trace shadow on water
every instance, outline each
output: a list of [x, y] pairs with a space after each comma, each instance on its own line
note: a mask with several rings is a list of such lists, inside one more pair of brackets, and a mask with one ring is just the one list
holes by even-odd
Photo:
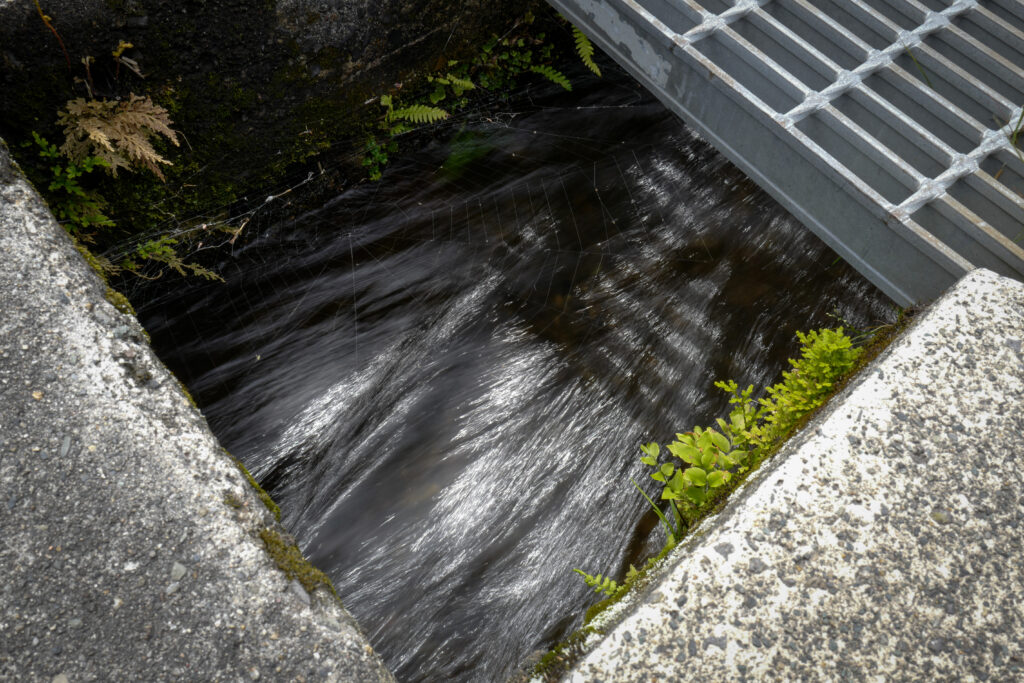
[[369, 636], [401, 681], [498, 680], [572, 628], [592, 596], [571, 568], [607, 573], [622, 566], [645, 513], [645, 503], [628, 482], [646, 480], [636, 446], [714, 418], [727, 405], [712, 381], [732, 377], [743, 383], [772, 382], [795, 349], [794, 331], [836, 324], [830, 313], [863, 327], [890, 316], [892, 306], [883, 296], [626, 77], [609, 68], [605, 79], [570, 97], [549, 94], [508, 113], [463, 120], [448, 137], [388, 171], [380, 184], [359, 186], [224, 258], [224, 285], [199, 285], [155, 299], [142, 314], [164, 359], [192, 389], [219, 438], [272, 490], [303, 550], [328, 573]]

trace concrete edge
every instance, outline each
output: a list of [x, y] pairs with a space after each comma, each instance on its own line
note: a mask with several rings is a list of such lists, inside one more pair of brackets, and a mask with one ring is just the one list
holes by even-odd
[[[60, 674], [71, 680], [105, 678], [169, 680], [185, 674], [202, 676], [194, 662], [209, 658], [209, 678], [258, 677], [260, 669], [300, 679], [393, 681], [326, 578], [308, 563], [265, 502], [273, 502], [219, 444], [186, 392], [153, 352], [138, 321], [89, 266], [0, 142], [0, 302], [6, 313], [0, 327], [0, 497], [7, 502], [4, 547], [0, 549], [0, 567], [10, 581], [0, 613], [0, 678], [33, 679]], [[248, 627], [268, 639], [255, 649], [236, 648], [234, 660], [216, 649], [217, 642]], [[41, 627], [59, 620], [62, 611], [83, 613], [70, 623], [91, 625], [60, 630], [63, 644], [38, 657], [39, 643], [55, 636]], [[132, 643], [112, 635], [117, 632], [151, 631], [162, 617], [185, 627], [164, 632], [161, 649], [150, 639]], [[62, 551], [59, 563], [91, 578], [85, 582], [62, 581], [62, 573], [46, 569]], [[95, 593], [120, 593], [112, 612], [94, 599]], [[112, 633], [104, 646], [95, 647], [97, 633]], [[184, 670], [180, 660], [190, 653], [196, 656]], [[186, 586], [183, 576], [206, 579]], [[123, 585], [128, 574], [137, 578], [130, 588]]]

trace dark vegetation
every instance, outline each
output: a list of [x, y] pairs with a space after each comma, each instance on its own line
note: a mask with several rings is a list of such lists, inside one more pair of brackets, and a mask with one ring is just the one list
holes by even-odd
[[[571, 87], [557, 66], [576, 52], [592, 65], [591, 54], [569, 24], [539, 2], [458, 3], [430, 0], [385, 3], [377, 14], [352, 2], [329, 12], [300, 12], [304, 0], [186, 3], [83, 0], [51, 7], [33, 2], [24, 7], [19, 23], [0, 32], [16, 48], [3, 53], [6, 68], [0, 78], [0, 130], [24, 170], [79, 245], [91, 253], [90, 261], [118, 289], [133, 279], [172, 276], [216, 277], [217, 246], [234, 245], [258, 225], [290, 215], [351, 184], [377, 178], [406, 140], [432, 135], [431, 126], [458, 112], [496, 107], [518, 85], [547, 78]], [[123, 139], [109, 133], [144, 108], [150, 125], [135, 125]], [[392, 16], [400, 5], [413, 15]]]

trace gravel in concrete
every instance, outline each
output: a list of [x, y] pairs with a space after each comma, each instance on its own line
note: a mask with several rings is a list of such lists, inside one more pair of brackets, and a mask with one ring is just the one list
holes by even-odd
[[607, 622], [608, 633], [568, 675], [570, 681], [714, 681], [909, 680], [1004, 681], [1024, 679], [1024, 446], [1024, 285], [981, 270], [971, 273], [945, 295], [742, 490], [723, 513], [706, 521], [693, 538], [673, 554], [664, 575]]
[[349, 615], [325, 587], [298, 597], [291, 580], [271, 561], [258, 533], [277, 524], [149, 347], [135, 318], [118, 311], [105, 299], [105, 288], [10, 160], [7, 148], [0, 143], [0, 542], [0, 680], [24, 681], [388, 681], [392, 679]]

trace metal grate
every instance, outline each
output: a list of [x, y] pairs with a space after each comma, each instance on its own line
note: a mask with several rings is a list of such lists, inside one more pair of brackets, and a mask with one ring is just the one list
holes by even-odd
[[548, 0], [664, 102], [894, 300], [904, 305], [932, 299], [975, 266], [1024, 280], [1024, 154], [1010, 142], [1024, 105], [1024, 0], [571, 0]]

